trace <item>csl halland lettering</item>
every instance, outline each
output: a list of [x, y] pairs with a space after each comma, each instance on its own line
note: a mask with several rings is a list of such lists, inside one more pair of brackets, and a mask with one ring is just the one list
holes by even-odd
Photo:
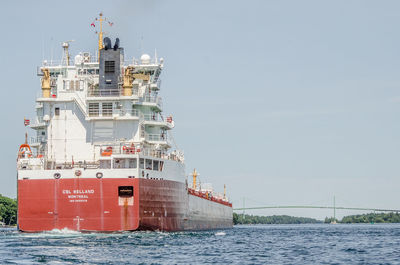
[[94, 194], [94, 189], [89, 190], [64, 190], [61, 192], [64, 194]]

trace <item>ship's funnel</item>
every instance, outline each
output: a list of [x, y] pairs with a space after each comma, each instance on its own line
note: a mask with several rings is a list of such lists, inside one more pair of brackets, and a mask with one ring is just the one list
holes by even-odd
[[119, 38], [116, 38], [116, 39], [113, 49], [116, 50], [119, 48], [119, 42], [120, 42]]
[[105, 37], [103, 41], [104, 42], [104, 46], [105, 50], [111, 49], [111, 45], [112, 46], [110, 38], [106, 37]]
[[110, 38], [106, 37], [103, 41], [104, 41], [104, 48], [100, 50], [99, 65], [99, 96], [115, 96], [120, 95], [120, 88], [118, 83], [121, 76], [121, 68], [123, 64], [124, 58], [124, 49], [119, 47], [119, 39], [117, 38], [113, 49]]

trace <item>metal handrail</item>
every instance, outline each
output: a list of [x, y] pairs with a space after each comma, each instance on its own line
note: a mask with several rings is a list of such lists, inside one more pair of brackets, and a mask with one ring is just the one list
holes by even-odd
[[75, 97], [74, 98], [75, 102], [81, 110], [85, 115], [86, 117], [88, 112], [85, 109], [86, 106], [81, 98], [78, 93], [75, 93]]
[[132, 116], [139, 117], [139, 110], [135, 109], [115, 109], [113, 113], [114, 114], [118, 114], [120, 116], [124, 116], [128, 115]]
[[167, 141], [167, 133], [162, 133], [164, 134], [147, 134], [146, 137], [147, 135], [146, 139], [150, 141]]
[[89, 117], [102, 117], [127, 116], [138, 117], [141, 115], [140, 114], [139, 110], [135, 109], [110, 109], [106, 111], [108, 112], [101, 111], [98, 109], [89, 110], [87, 106], [87, 111], [89, 115]]
[[95, 88], [89, 88], [87, 92], [87, 96], [90, 97], [104, 97], [121, 96], [122, 94], [122, 90], [121, 88], [105, 89], [101, 89], [101, 90], [97, 87]]
[[163, 121], [161, 116], [160, 115], [156, 113], [151, 113], [153, 114], [143, 114], [143, 119], [146, 121], [155, 121], [160, 122], [158, 121]]
[[47, 141], [46, 137], [42, 136], [38, 136], [40, 137], [31, 137], [29, 143], [32, 144], [39, 143], [43, 143], [47, 142]]

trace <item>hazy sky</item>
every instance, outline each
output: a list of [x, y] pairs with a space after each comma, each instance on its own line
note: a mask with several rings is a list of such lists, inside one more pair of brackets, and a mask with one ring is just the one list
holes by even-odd
[[[143, 51], [153, 56], [155, 48], [159, 56], [165, 59], [161, 93], [164, 101], [165, 114], [173, 114], [176, 126], [173, 135], [179, 147], [185, 151], [187, 173], [195, 167], [200, 173], [201, 182], [212, 182], [215, 189], [222, 191], [225, 183], [235, 207], [240, 207], [245, 196], [247, 206], [302, 204], [331, 205], [335, 193], [337, 205], [353, 207], [362, 206], [400, 209], [399, 201], [400, 179], [400, 122], [400, 2], [394, 1], [147, 1], [8, 1], [2, 4], [1, 13], [0, 71], [3, 101], [0, 107], [2, 126], [1, 136], [2, 140], [0, 190], [3, 195], [16, 196], [16, 156], [18, 147], [24, 140], [24, 117], [34, 118], [35, 95], [40, 89], [40, 79], [36, 75], [36, 68], [43, 59], [61, 59], [61, 41], [74, 39], [70, 52], [95, 51], [98, 40], [90, 24], [101, 10], [115, 25], [107, 30], [111, 37], [119, 36], [127, 58], [139, 57]], [[265, 215], [288, 214], [321, 218], [332, 215], [331, 211], [319, 210], [287, 210], [254, 211]], [[355, 213], [341, 211], [339, 216]]]

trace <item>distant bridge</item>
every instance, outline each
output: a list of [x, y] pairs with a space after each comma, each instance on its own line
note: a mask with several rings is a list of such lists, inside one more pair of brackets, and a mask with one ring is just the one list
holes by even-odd
[[400, 209], [393, 209], [373, 208], [369, 208], [351, 207], [331, 206], [321, 206], [297, 205], [293, 205], [285, 206], [287, 205], [283, 206], [270, 206], [250, 207], [235, 208], [232, 210], [237, 211], [253, 210], [266, 209], [323, 209], [344, 210], [351, 210], [366, 211], [387, 212], [395, 212], [399, 213]]

